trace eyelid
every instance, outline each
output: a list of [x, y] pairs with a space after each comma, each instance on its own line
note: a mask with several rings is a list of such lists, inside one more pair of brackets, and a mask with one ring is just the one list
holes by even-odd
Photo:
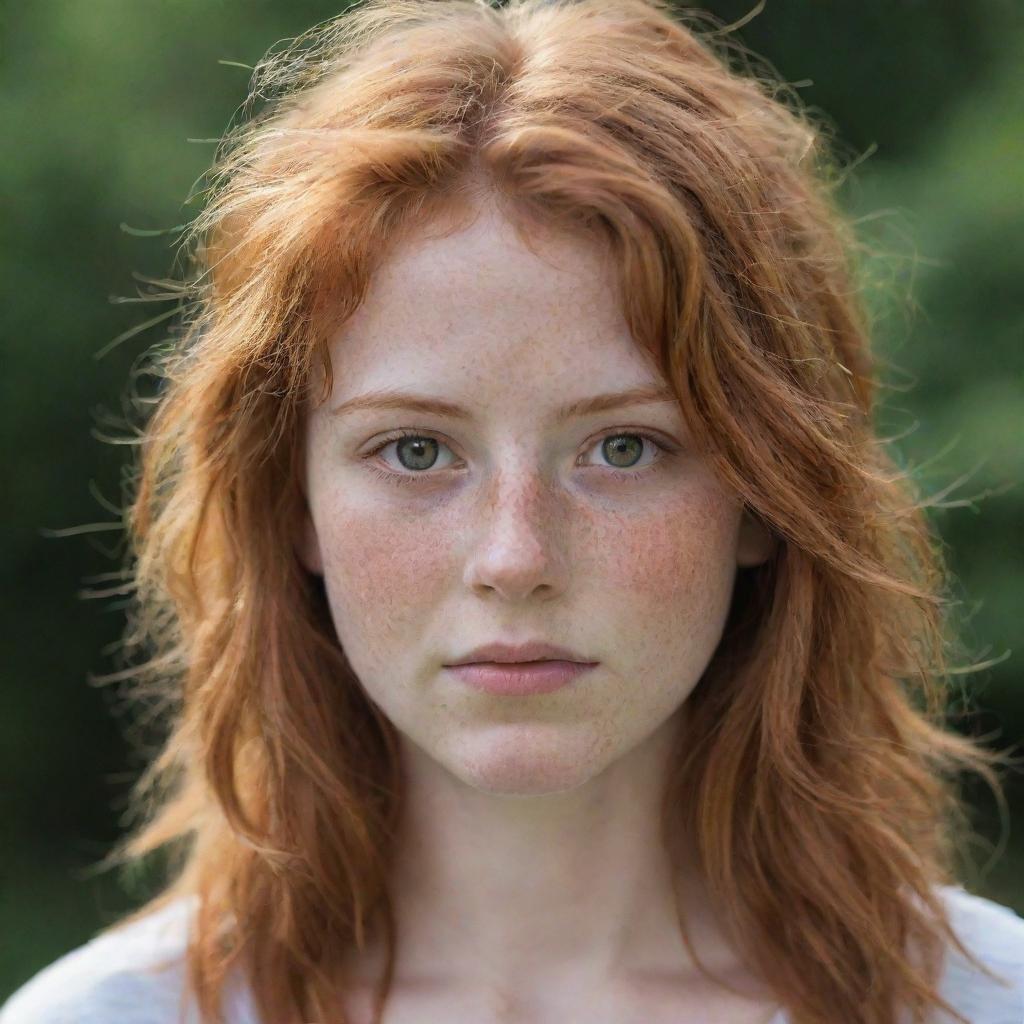
[[634, 426], [619, 426], [610, 429], [606, 428], [593, 435], [586, 444], [591, 445], [602, 439], [613, 436], [624, 435], [638, 436], [651, 441], [666, 451], [675, 453], [680, 450], [680, 445], [665, 434], [653, 428]]
[[[439, 434], [435, 431], [427, 429], [420, 430], [416, 429], [403, 428], [394, 432], [380, 441], [376, 442], [372, 448], [360, 457], [367, 459], [379, 454], [387, 446], [408, 437], [422, 437], [431, 439], [436, 441], [452, 450], [451, 445]], [[403, 476], [424, 476], [432, 470], [423, 470], [418, 472], [413, 471], [397, 474]]]
[[592, 450], [595, 444], [606, 438], [622, 435], [636, 436], [650, 442], [655, 448], [654, 458], [646, 464], [635, 467], [619, 467], [587, 463], [583, 464], [585, 468], [602, 469], [616, 477], [638, 478], [647, 473], [652, 473], [663, 467], [664, 462], [679, 453], [680, 446], [657, 431], [648, 428], [632, 427], [617, 427], [610, 429], [606, 429], [593, 436], [586, 444], [586, 452]]

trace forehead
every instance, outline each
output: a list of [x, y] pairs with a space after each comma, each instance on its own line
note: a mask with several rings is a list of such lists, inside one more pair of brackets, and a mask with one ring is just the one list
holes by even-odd
[[333, 336], [330, 347], [335, 376], [335, 396], [343, 398], [369, 387], [428, 385], [450, 392], [455, 387], [472, 394], [476, 389], [511, 391], [520, 395], [531, 390], [557, 392], [562, 401], [573, 391], [660, 383], [660, 377], [633, 339], [620, 307], [617, 276], [600, 242], [581, 233], [532, 230], [525, 242], [510, 222], [493, 207], [484, 206], [470, 223], [451, 229], [429, 227], [404, 239], [374, 273], [364, 302]]

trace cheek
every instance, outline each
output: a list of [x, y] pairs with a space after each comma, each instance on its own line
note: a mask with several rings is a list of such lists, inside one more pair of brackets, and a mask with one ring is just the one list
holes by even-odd
[[383, 517], [378, 509], [347, 506], [337, 501], [320, 509], [318, 528], [324, 567], [324, 580], [340, 640], [359, 671], [358, 662], [376, 662], [387, 653], [389, 657], [409, 643], [410, 631], [422, 627], [425, 610], [437, 605], [438, 593], [448, 577], [449, 567], [446, 539], [424, 528], [423, 520], [392, 514]]
[[685, 502], [653, 508], [648, 515], [617, 518], [594, 529], [602, 535], [600, 572], [609, 593], [628, 593], [649, 617], [651, 622], [717, 618], [728, 603], [736, 566], [736, 540], [740, 514], [730, 503], [713, 494], [689, 496]]

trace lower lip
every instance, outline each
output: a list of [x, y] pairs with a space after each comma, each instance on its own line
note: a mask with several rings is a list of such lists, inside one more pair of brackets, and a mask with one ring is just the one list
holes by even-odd
[[548, 693], [559, 689], [596, 666], [597, 663], [581, 663], [556, 660], [529, 663], [475, 663], [446, 667], [464, 682], [475, 689], [495, 695], [527, 695]]

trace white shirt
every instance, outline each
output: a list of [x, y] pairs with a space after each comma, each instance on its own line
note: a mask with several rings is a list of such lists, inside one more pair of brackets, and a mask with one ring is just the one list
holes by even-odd
[[[194, 899], [185, 899], [109, 934], [103, 934], [55, 961], [22, 986], [0, 1009], [0, 1024], [178, 1024], [180, 1003], [185, 992], [183, 957]], [[951, 950], [941, 982], [941, 995], [974, 1024], [1024, 1024], [1024, 920], [1009, 908], [966, 892], [961, 886], [943, 886], [939, 890], [950, 909], [952, 926], [965, 944], [981, 961], [1010, 979], [1010, 988], [1001, 987], [976, 970], [956, 950]], [[225, 1006], [227, 1024], [261, 1024], [246, 986], [236, 981], [227, 988]], [[197, 1011], [190, 1001], [182, 1024], [201, 1024]], [[782, 1011], [770, 1024], [790, 1024]], [[944, 1013], [933, 1024], [949, 1024], [953, 1019]]]

